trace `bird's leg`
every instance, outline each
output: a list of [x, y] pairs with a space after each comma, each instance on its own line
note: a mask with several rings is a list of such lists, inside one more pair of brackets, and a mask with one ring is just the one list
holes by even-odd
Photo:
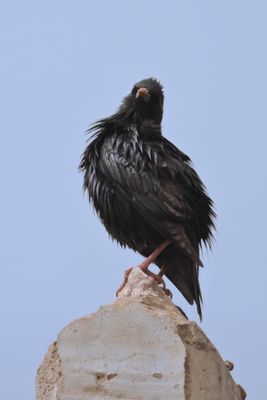
[[161, 276], [161, 278], [164, 274], [167, 268], [166, 264], [165, 266], [164, 264], [161, 268], [159, 274], [158, 272], [158, 276]]
[[166, 285], [163, 279], [163, 276], [167, 269], [167, 266], [165, 265], [163, 265], [160, 270], [160, 271], [157, 276], [161, 278], [163, 283], [163, 289], [166, 295], [170, 297], [172, 299], [173, 296], [171, 291], [170, 290], [166, 288]]
[[140, 269], [141, 267], [142, 271], [146, 273], [150, 264], [155, 261], [155, 260], [166, 247], [170, 245], [171, 241], [170, 240], [166, 240], [166, 241], [162, 243], [146, 258], [142, 264], [140, 264]]
[[[155, 261], [159, 254], [161, 254], [164, 249], [168, 246], [169, 246], [171, 242], [170, 240], [166, 240], [157, 247], [139, 266], [140, 269], [149, 276], [151, 276], [158, 284], [162, 284], [163, 286], [163, 290], [169, 292], [168, 289], [165, 289], [166, 287], [165, 283], [162, 277], [163, 273], [160, 275], [161, 271], [158, 275], [148, 270], [149, 267], [151, 263]], [[127, 282], [128, 278], [129, 275], [133, 268], [131, 268], [125, 271], [124, 280], [116, 292], [116, 296], [118, 296], [118, 294], [124, 287]]]
[[140, 266], [139, 266], [142, 271], [153, 278], [158, 284], [162, 284], [164, 289], [166, 287], [165, 283], [162, 277], [163, 273], [162, 275], [153, 273], [148, 269], [151, 263], [153, 263], [158, 256], [171, 242], [168, 240], [167, 240], [164, 242], [149, 255], [143, 262]]

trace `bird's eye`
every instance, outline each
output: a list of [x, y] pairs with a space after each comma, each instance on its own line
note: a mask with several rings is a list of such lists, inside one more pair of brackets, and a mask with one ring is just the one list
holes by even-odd
[[130, 94], [135, 95], [138, 89], [139, 88], [135, 85], [132, 90], [132, 93]]

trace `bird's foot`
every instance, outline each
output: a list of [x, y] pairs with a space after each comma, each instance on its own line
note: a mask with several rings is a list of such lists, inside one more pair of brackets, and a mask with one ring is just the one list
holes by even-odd
[[[139, 267], [145, 274], [153, 278], [155, 281], [161, 288], [168, 297], [172, 298], [172, 293], [168, 288], [167, 290], [165, 282], [161, 275], [153, 273], [152, 271], [148, 270], [147, 266], [146, 266], [143, 262]], [[135, 267], [130, 267], [132, 268], [127, 269], [124, 274], [124, 279], [122, 283], [119, 287], [116, 292], [116, 297], [118, 297], [119, 293], [122, 291], [126, 284], [128, 280], [129, 275], [133, 269]]]
[[166, 288], [162, 290], [164, 291], [164, 293], [169, 297], [170, 297], [171, 300], [173, 297], [173, 295], [171, 291], [167, 288]]
[[154, 279], [159, 286], [162, 286], [163, 290], [164, 288], [165, 290], [166, 286], [164, 279], [159, 275], [145, 268], [142, 268], [142, 266], [140, 266], [140, 269], [147, 275]]
[[118, 297], [119, 293], [122, 291], [126, 284], [128, 280], [129, 275], [133, 269], [135, 267], [130, 267], [132, 268], [127, 269], [124, 274], [124, 279], [122, 283], [119, 287], [116, 292], [116, 297]]
[[172, 299], [173, 296], [171, 291], [170, 290], [166, 288], [166, 284], [162, 276], [158, 274], [156, 274], [151, 271], [147, 269], [142, 269], [141, 265], [140, 268], [140, 269], [149, 276], [153, 278], [158, 285], [159, 285], [166, 295]]
[[149, 270], [148, 267], [146, 260], [139, 266], [143, 272], [154, 279], [158, 285], [159, 285], [166, 295], [172, 299], [173, 296], [171, 291], [170, 290], [166, 288], [166, 284], [161, 274], [156, 274]]

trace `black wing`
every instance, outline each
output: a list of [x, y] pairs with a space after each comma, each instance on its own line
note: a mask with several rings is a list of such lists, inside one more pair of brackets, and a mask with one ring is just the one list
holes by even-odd
[[198, 245], [201, 239], [209, 241], [209, 235], [201, 226], [201, 219], [205, 218], [204, 213], [203, 199], [197, 198], [200, 194], [205, 196], [203, 185], [195, 172], [190, 166], [190, 159], [164, 138], [156, 135], [150, 135], [140, 138], [134, 129], [130, 132], [118, 135], [113, 135], [105, 140], [102, 146], [99, 165], [105, 177], [113, 183], [120, 192], [132, 205], [141, 216], [155, 229], [187, 255], [196, 265], [202, 265], [198, 255]]

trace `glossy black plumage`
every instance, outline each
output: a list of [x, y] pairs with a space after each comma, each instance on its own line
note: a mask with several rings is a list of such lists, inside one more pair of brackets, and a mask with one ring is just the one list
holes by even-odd
[[155, 262], [159, 267], [167, 266], [165, 274], [182, 293], [190, 304], [196, 303], [198, 311], [201, 318], [201, 294], [198, 277], [200, 263], [199, 250], [202, 243], [210, 246], [215, 215], [212, 201], [208, 196], [204, 186], [191, 164], [190, 159], [163, 136], [161, 132], [161, 124], [163, 109], [163, 92], [160, 83], [154, 79], [147, 79], [136, 84], [131, 93], [124, 100], [117, 113], [108, 118], [99, 121], [89, 130], [94, 133], [92, 140], [85, 150], [79, 167], [84, 174], [84, 189], [88, 192], [89, 198], [110, 235], [123, 246], [128, 246], [146, 257], [167, 238], [173, 243], [165, 249]]

